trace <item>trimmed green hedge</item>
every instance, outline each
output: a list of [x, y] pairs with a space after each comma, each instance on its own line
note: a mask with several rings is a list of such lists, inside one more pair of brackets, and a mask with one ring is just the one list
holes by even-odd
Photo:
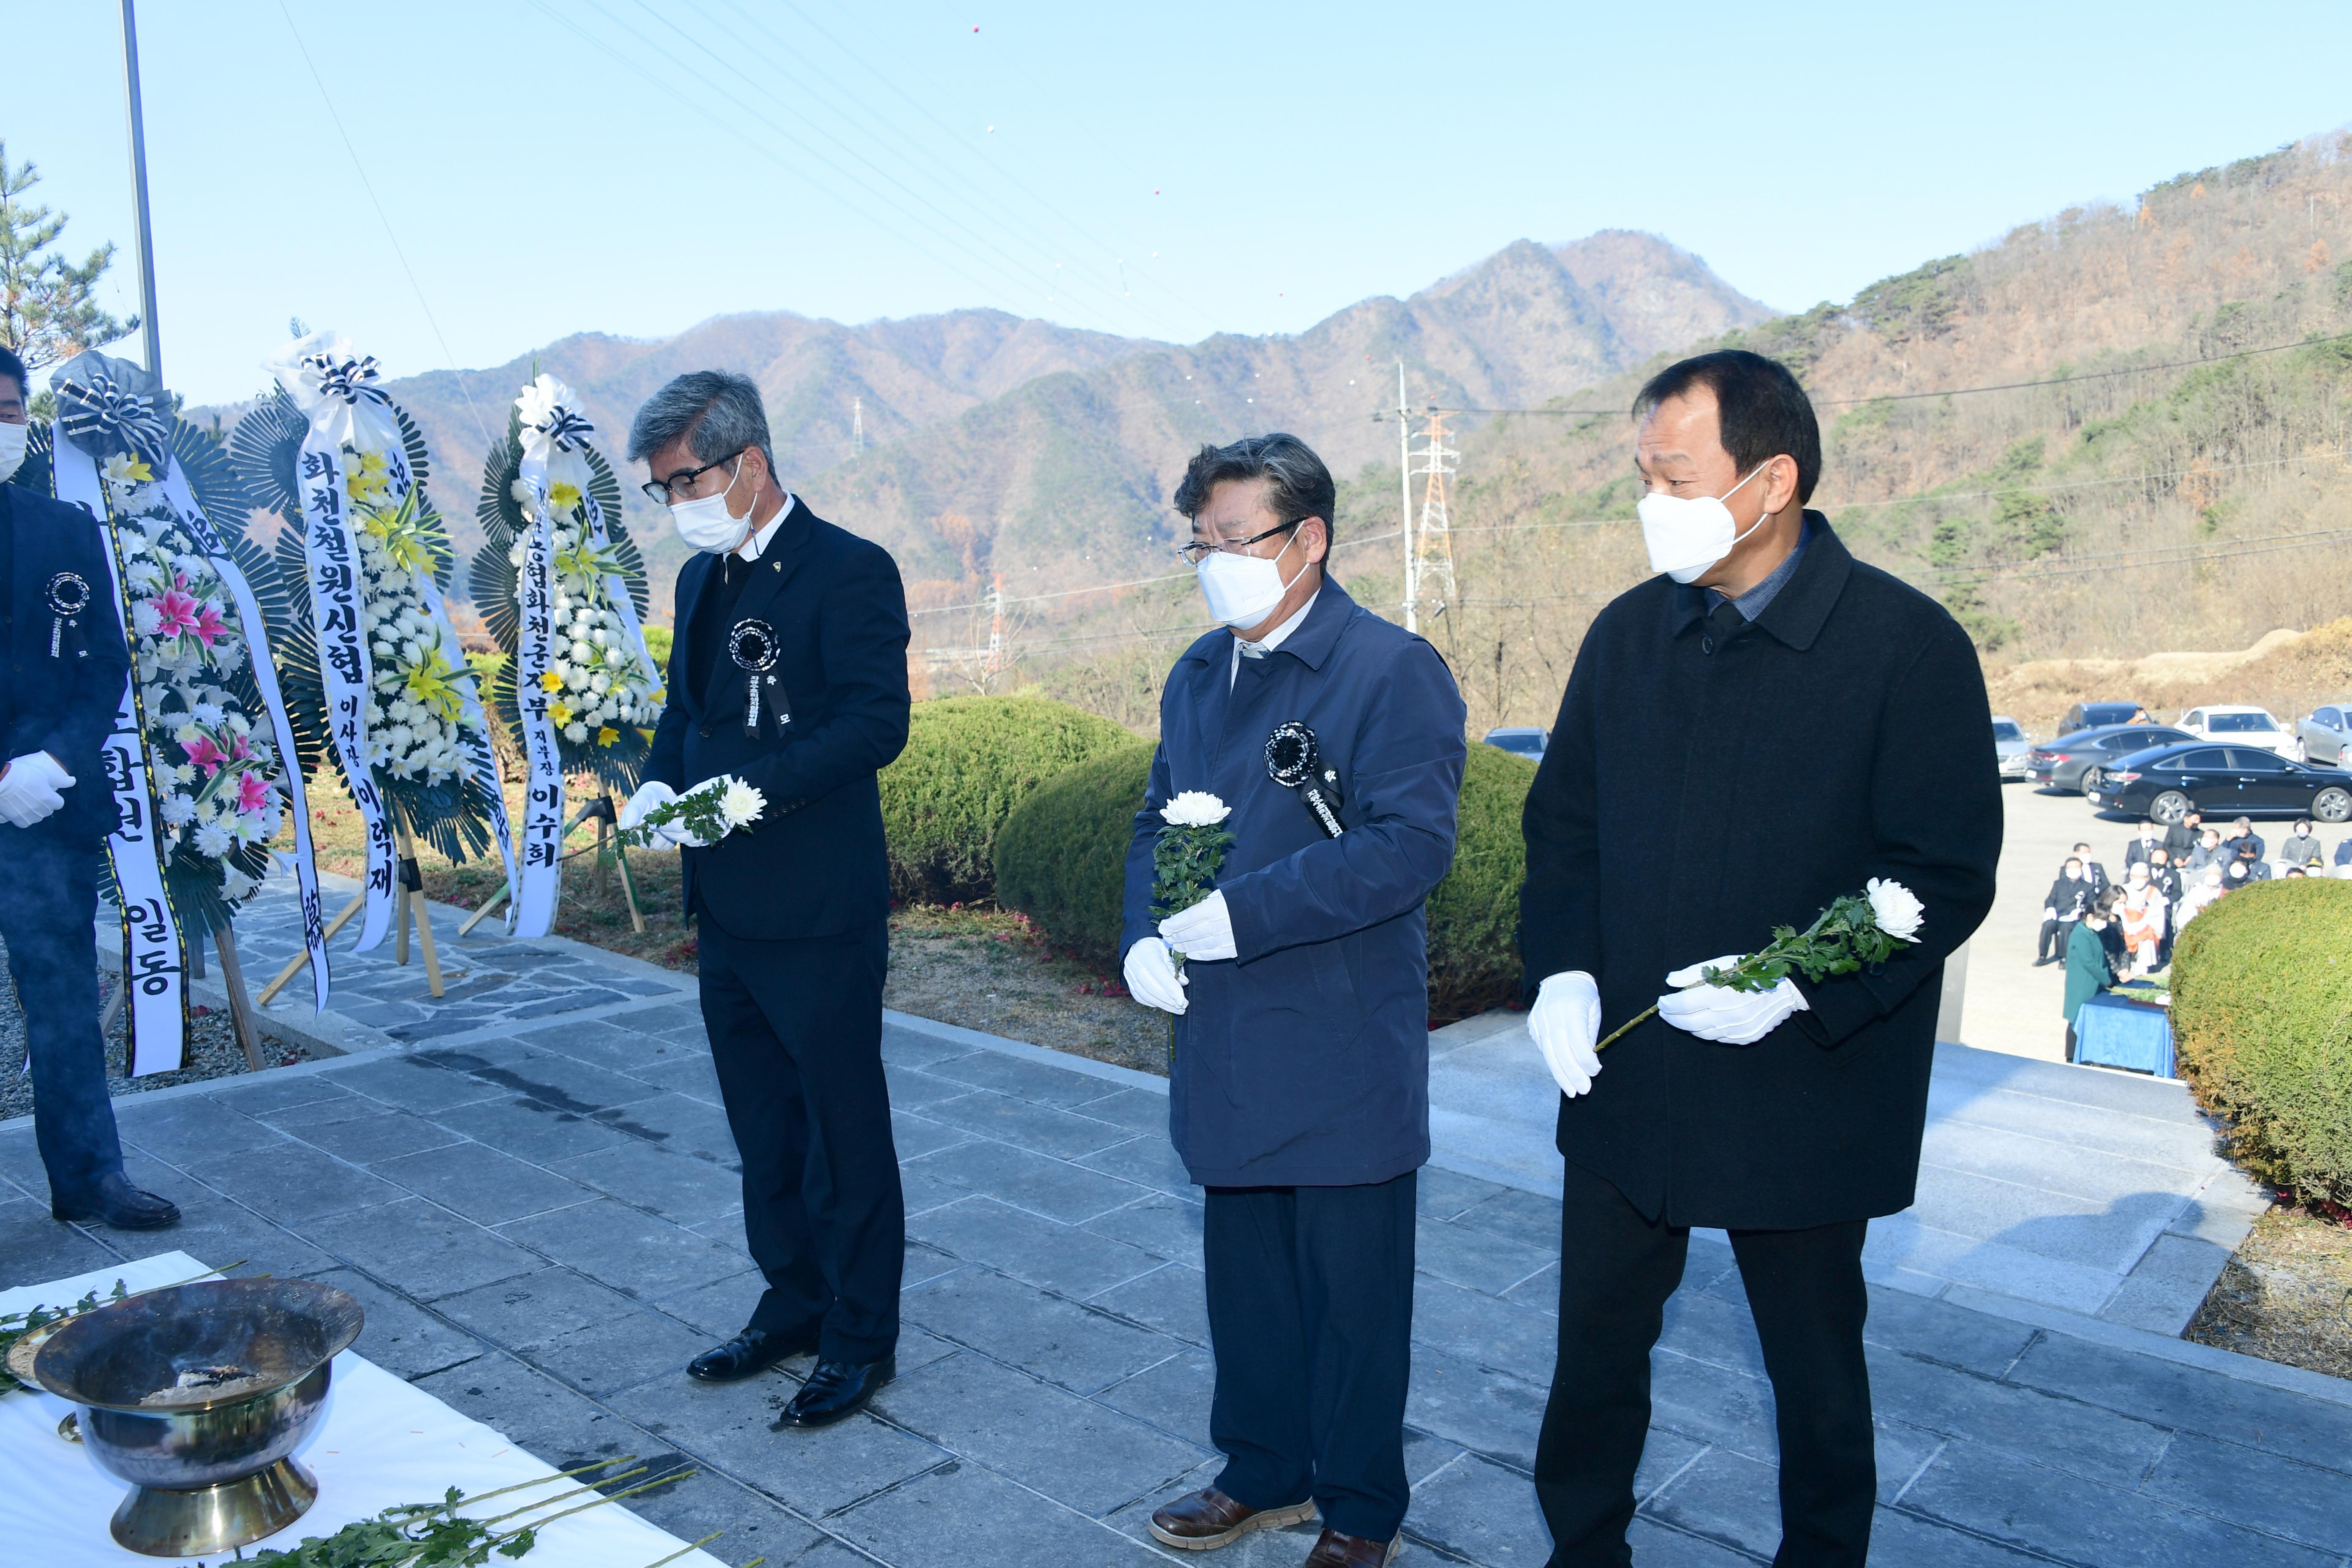
[[995, 892], [994, 850], [999, 831], [1015, 805], [1040, 784], [1071, 766], [1135, 741], [1123, 727], [1071, 706], [1038, 698], [971, 696], [925, 701], [913, 706], [907, 749], [878, 777], [889, 850], [892, 895], [901, 900], [948, 903], [988, 899]]
[[[1003, 906], [1025, 913], [1057, 943], [1107, 968], [1117, 961], [1123, 902], [1124, 860], [1136, 811], [1140, 808], [1154, 752], [1151, 742], [1139, 742], [1074, 768], [1042, 786], [1013, 809], [996, 842], [997, 898]], [[1535, 764], [1486, 745], [1473, 745], [1465, 772], [1454, 866], [1429, 900], [1430, 1016], [1441, 1020], [1467, 1016], [1517, 997], [1520, 969], [1516, 945], [1518, 890], [1525, 864], [1520, 813]]]
[[2180, 1068], [2205, 1107], [2226, 1120], [2231, 1154], [2259, 1176], [2300, 1199], [2352, 1206], [2352, 882], [2301, 879], [2261, 884], [2231, 893], [2200, 915], [2181, 934], [2173, 961], [2171, 1013]]

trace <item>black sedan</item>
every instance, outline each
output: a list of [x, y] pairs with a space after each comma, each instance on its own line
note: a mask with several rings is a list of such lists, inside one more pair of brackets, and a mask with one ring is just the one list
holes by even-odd
[[2153, 747], [2193, 741], [2197, 737], [2176, 728], [2142, 723], [2110, 725], [2075, 731], [2032, 749], [2027, 755], [2024, 777], [2044, 789], [2064, 793], [2088, 792], [2091, 769], [2116, 763], [2134, 752]]
[[2282, 758], [2265, 749], [2195, 742], [2160, 747], [2135, 753], [2098, 769], [2084, 795], [2094, 805], [2171, 825], [2181, 821], [2193, 807], [2208, 818], [2265, 816], [2307, 816], [2321, 823], [2341, 824], [2352, 819], [2352, 771], [2311, 766]]

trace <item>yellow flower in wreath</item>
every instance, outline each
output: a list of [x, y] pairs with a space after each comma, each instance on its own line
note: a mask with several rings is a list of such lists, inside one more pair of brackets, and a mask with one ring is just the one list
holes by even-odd
[[381, 504], [388, 499], [389, 464], [381, 453], [361, 453], [344, 468], [347, 487], [352, 501], [362, 504]]
[[558, 692], [563, 689], [564, 684], [562, 675], [551, 669], [542, 673], [540, 679], [540, 684], [542, 689], [549, 692]]
[[557, 480], [550, 487], [549, 497], [553, 506], [560, 510], [568, 511], [578, 507], [583, 498], [580, 489], [568, 481]]
[[408, 669], [404, 682], [410, 700], [428, 706], [446, 721], [456, 722], [462, 715], [464, 700], [449, 681], [459, 673], [450, 664], [440, 647], [428, 647], [423, 661]]
[[596, 744], [602, 747], [613, 745], [619, 739], [619, 731], [612, 726], [603, 726], [597, 731]]
[[560, 728], [569, 723], [573, 716], [573, 710], [566, 704], [559, 700], [549, 704], [549, 717], [553, 723]]

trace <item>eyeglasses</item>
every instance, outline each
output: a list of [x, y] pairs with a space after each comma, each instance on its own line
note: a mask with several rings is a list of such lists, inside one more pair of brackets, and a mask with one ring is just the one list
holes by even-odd
[[740, 457], [747, 448], [741, 449], [696, 468], [673, 473], [668, 479], [649, 480], [640, 487], [643, 493], [658, 504], [671, 505], [674, 490], [689, 489], [700, 476]]
[[1197, 566], [1210, 553], [1218, 552], [1237, 552], [1266, 539], [1297, 529], [1307, 520], [1301, 519], [1281, 525], [1247, 539], [1229, 542], [1210, 542], [1197, 541], [1175, 547], [1176, 552], [1189, 563]]

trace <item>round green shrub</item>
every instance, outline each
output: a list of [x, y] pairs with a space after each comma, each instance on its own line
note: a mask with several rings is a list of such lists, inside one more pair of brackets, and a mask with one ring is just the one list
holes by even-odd
[[[1041, 787], [1013, 809], [997, 840], [997, 896], [1001, 904], [1028, 915], [1056, 943], [1107, 967], [1116, 962], [1122, 919], [1124, 864], [1135, 814], [1141, 806], [1155, 747], [1139, 742], [1069, 770]], [[1467, 1016], [1517, 997], [1521, 982], [1516, 939], [1518, 889], [1526, 868], [1520, 814], [1535, 764], [1491, 747], [1474, 744], [1465, 771], [1454, 865], [1428, 901], [1431, 1016], [1441, 1021]]]
[[902, 901], [946, 903], [989, 899], [995, 891], [994, 852], [999, 831], [1014, 805], [1042, 783], [1073, 765], [1134, 741], [1131, 731], [1070, 705], [1038, 698], [971, 696], [925, 701], [913, 706], [907, 748], [878, 777], [889, 850], [892, 895]]
[[1532, 761], [1482, 743], [1472, 743], [1466, 759], [1457, 819], [1457, 843], [1452, 868], [1427, 901], [1430, 1010], [1433, 1019], [1451, 1020], [1473, 1016], [1517, 998], [1521, 986], [1521, 966], [1517, 942], [1519, 893], [1527, 867], [1521, 812], [1537, 768]]
[[2300, 879], [2264, 883], [2233, 892], [2198, 916], [2181, 934], [2173, 958], [2171, 1014], [2179, 1064], [2201, 1104], [2226, 1121], [2231, 1154], [2255, 1174], [2303, 1200], [2352, 1206], [2352, 882]]
[[1026, 914], [1055, 944], [1107, 969], [1116, 964], [1122, 921], [1125, 858], [1137, 813], [1142, 806], [1157, 744], [1139, 740], [1065, 771], [1035, 790], [1014, 807], [997, 837], [996, 893], [1002, 906]]

